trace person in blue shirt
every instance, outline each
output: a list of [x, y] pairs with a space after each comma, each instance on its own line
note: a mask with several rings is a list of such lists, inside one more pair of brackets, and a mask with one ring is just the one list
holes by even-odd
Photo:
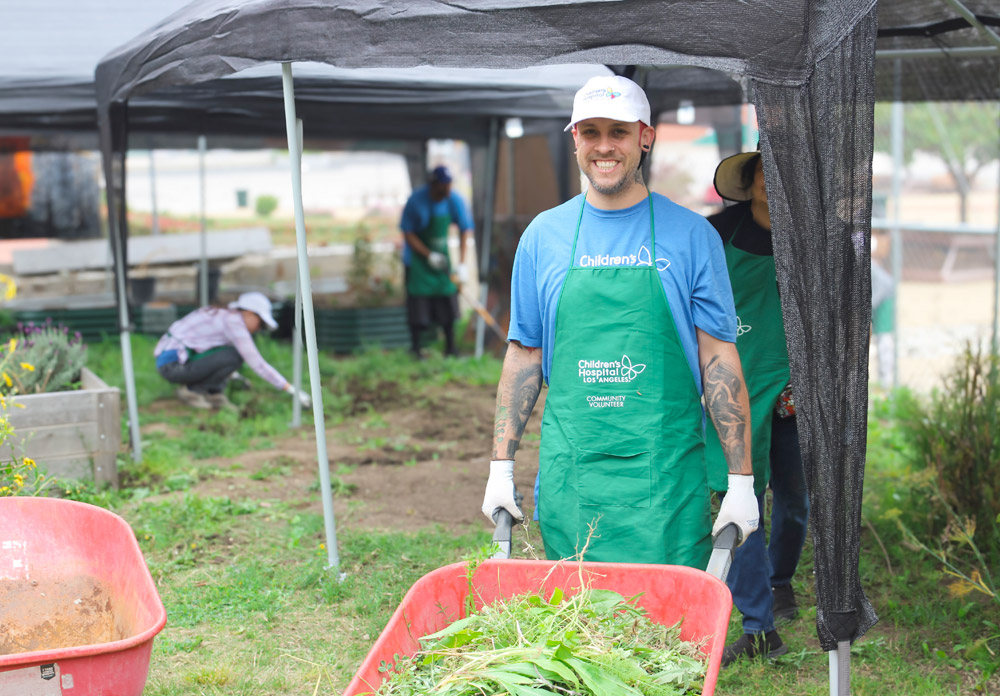
[[[406, 271], [407, 313], [411, 334], [411, 351], [418, 360], [421, 356], [421, 334], [433, 325], [440, 325], [445, 335], [445, 355], [457, 355], [454, 333], [454, 323], [458, 316], [457, 284], [469, 282], [465, 263], [466, 241], [474, 226], [460, 196], [451, 190], [452, 176], [446, 167], [438, 166], [430, 172], [427, 185], [416, 189], [408, 199], [403, 211], [400, 226], [404, 236], [403, 260]], [[459, 260], [457, 266], [452, 265], [448, 251], [448, 233], [452, 224], [456, 224], [460, 232]]]
[[[583, 555], [587, 560], [681, 564], [704, 569], [711, 551], [711, 534], [734, 522], [744, 539], [756, 529], [758, 518], [750, 456], [749, 404], [736, 346], [737, 322], [721, 239], [704, 218], [647, 189], [640, 168], [655, 139], [648, 100], [639, 86], [624, 77], [594, 77], [576, 94], [571, 123], [578, 165], [590, 184], [586, 193], [539, 215], [527, 228], [518, 245], [512, 275], [509, 343], [498, 388], [491, 463], [481, 511], [490, 519], [500, 507], [521, 519], [513, 485], [514, 456], [544, 381], [548, 384], [539, 454], [539, 521], [547, 558]], [[713, 526], [706, 466], [703, 397], [726, 451], [731, 488]]]

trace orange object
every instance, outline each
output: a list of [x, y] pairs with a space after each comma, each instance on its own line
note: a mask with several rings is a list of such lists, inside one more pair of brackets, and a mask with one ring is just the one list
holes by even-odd
[[28, 151], [17, 151], [12, 153], [6, 153], [0, 152], [0, 218], [15, 218], [27, 215], [31, 205], [31, 198], [34, 182], [34, 177], [32, 169], [32, 153]]
[[[0, 696], [19, 696], [23, 694], [72, 694], [76, 696], [140, 696], [145, 686], [153, 638], [164, 627], [167, 617], [130, 526], [121, 518], [103, 508], [54, 498], [0, 497], [0, 630], [7, 650], [0, 650]], [[19, 646], [30, 651], [1, 654]], [[16, 597], [18, 601], [2, 601], [4, 597]]]
[[[681, 621], [681, 639], [688, 641], [705, 641], [701, 650], [709, 657], [702, 696], [713, 696], [720, 667], [732, 605], [731, 593], [723, 582], [701, 570], [678, 566], [587, 562], [582, 564], [583, 576], [590, 587], [613, 590], [626, 597], [639, 595], [638, 604], [647, 610], [650, 620], [669, 626]], [[378, 669], [383, 661], [393, 664], [395, 655], [412, 655], [419, 647], [418, 638], [440, 630], [465, 615], [464, 602], [469, 590], [465, 563], [456, 563], [435, 570], [418, 580], [407, 593], [342, 696], [358, 696], [376, 691], [386, 675]], [[569, 562], [510, 560], [488, 560], [477, 568], [472, 581], [477, 608], [501, 598], [532, 592], [542, 592], [547, 598], [557, 586], [570, 596], [580, 589], [580, 564]]]

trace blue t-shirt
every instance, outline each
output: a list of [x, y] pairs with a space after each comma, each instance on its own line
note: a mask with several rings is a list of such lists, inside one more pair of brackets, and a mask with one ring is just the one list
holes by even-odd
[[[652, 194], [657, 241], [655, 253], [650, 252], [650, 218], [648, 200], [622, 210], [601, 210], [586, 203], [581, 223], [575, 264], [584, 267], [649, 265], [655, 263], [660, 273], [681, 342], [700, 394], [701, 386], [696, 327], [721, 340], [735, 343], [737, 324], [733, 298], [722, 242], [717, 232], [703, 217], [680, 206], [660, 194]], [[575, 229], [580, 215], [582, 195], [538, 215], [527, 228], [518, 245], [512, 275], [510, 329], [507, 337], [529, 347], [541, 347], [543, 351], [543, 373], [547, 382], [551, 367], [558, 300], [570, 260]]]
[[[447, 216], [451, 218], [452, 222], [458, 225], [460, 231], [464, 233], [472, 230], [473, 224], [461, 196], [452, 190], [448, 197], [437, 202], [430, 200], [429, 186], [425, 185], [413, 191], [404, 207], [399, 228], [405, 233], [418, 233], [429, 227], [432, 217]], [[411, 250], [404, 237], [402, 258], [404, 265], [409, 266]]]

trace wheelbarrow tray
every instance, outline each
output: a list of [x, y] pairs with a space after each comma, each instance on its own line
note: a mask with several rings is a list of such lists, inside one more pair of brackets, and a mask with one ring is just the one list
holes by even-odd
[[[59, 643], [32, 651], [0, 655], [0, 696], [139, 696], [145, 687], [153, 638], [165, 626], [166, 614], [131, 528], [121, 517], [101, 508], [58, 498], [0, 498], [0, 627], [4, 621], [5, 595], [19, 591], [22, 618], [25, 614], [23, 603], [30, 600], [31, 606], [27, 613], [43, 621], [73, 610], [74, 599], [69, 599], [67, 611], [56, 594], [42, 595], [41, 588], [77, 584], [82, 577], [96, 588], [93, 597], [99, 597], [113, 641], [60, 647]], [[8, 615], [8, 637], [13, 620]], [[39, 592], [30, 591], [34, 582]]]
[[[540, 592], [547, 596], [558, 586], [570, 597], [581, 588], [581, 578], [591, 588], [614, 590], [627, 598], [639, 595], [637, 603], [646, 610], [649, 618], [659, 624], [671, 626], [680, 622], [681, 639], [700, 643], [708, 661], [702, 696], [713, 696], [723, 651], [732, 604], [730, 591], [722, 581], [701, 570], [681, 566], [615, 563], [511, 560], [488, 560], [479, 565], [471, 579], [476, 609], [500, 599], [526, 593]], [[418, 580], [407, 593], [342, 696], [357, 696], [374, 692], [388, 675], [378, 670], [382, 662], [393, 664], [396, 656], [413, 655], [419, 648], [418, 638], [438, 631], [465, 615], [465, 601], [470, 591], [466, 563], [456, 563], [435, 570]]]

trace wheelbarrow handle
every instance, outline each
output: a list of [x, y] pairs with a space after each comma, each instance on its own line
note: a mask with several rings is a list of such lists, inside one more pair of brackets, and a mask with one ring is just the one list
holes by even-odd
[[[493, 542], [500, 548], [490, 557], [494, 559], [507, 559], [511, 557], [512, 540], [512, 532], [515, 520], [510, 512], [504, 508], [498, 508], [491, 514], [496, 525], [495, 531], [493, 537]], [[514, 499], [519, 509], [524, 496], [518, 492], [515, 485], [514, 490]]]
[[734, 550], [739, 545], [740, 532], [739, 527], [734, 523], [730, 523], [719, 532], [713, 539], [713, 548], [706, 571], [710, 574], [725, 582], [733, 560]]

